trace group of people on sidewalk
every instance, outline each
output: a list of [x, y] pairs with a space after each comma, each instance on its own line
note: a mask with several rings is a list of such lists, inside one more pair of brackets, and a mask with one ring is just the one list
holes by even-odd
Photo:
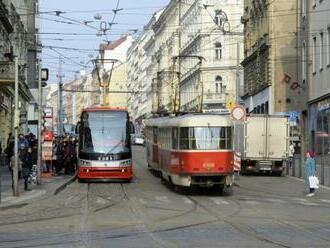
[[52, 168], [53, 166], [52, 171], [54, 176], [56, 176], [62, 174], [67, 174], [67, 175], [76, 173], [75, 172], [77, 167], [77, 155], [76, 153], [77, 141], [74, 137], [67, 135], [65, 136], [57, 136], [53, 141], [53, 148], [52, 155], [53, 153]]
[[[34, 134], [30, 133], [26, 135], [20, 133], [18, 136], [18, 143], [17, 141], [18, 149], [18, 170], [19, 178], [23, 178], [24, 182], [24, 191], [29, 191], [30, 190], [28, 186], [28, 180], [30, 176], [33, 165], [37, 165], [38, 151], [37, 144], [37, 140]], [[11, 132], [8, 137], [6, 147], [4, 151], [7, 157], [6, 162], [10, 171], [13, 178], [13, 172], [15, 161], [15, 141], [14, 137]], [[14, 180], [11, 181], [14, 182]]]

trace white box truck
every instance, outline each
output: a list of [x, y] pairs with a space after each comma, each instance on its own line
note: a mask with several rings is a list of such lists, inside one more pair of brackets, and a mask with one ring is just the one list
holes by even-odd
[[287, 116], [279, 115], [254, 115], [252, 114], [247, 116], [246, 120], [242, 126], [243, 130], [243, 139], [241, 151], [241, 166], [242, 174], [246, 174], [250, 172], [268, 172], [277, 175], [281, 175], [285, 168], [286, 162], [288, 158], [289, 140], [289, 132], [290, 128], [288, 118]]

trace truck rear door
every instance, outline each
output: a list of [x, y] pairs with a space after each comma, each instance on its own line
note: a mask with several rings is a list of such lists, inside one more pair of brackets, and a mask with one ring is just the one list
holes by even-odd
[[247, 116], [247, 121], [245, 127], [245, 146], [244, 144], [245, 150], [245, 158], [254, 159], [252, 158], [260, 159], [265, 157], [266, 155], [266, 118], [263, 116], [249, 116], [248, 118]]
[[270, 116], [268, 119], [267, 123], [268, 127], [267, 142], [267, 157], [270, 159], [282, 159], [287, 157], [288, 143], [288, 123], [287, 118], [282, 116], [283, 117]]

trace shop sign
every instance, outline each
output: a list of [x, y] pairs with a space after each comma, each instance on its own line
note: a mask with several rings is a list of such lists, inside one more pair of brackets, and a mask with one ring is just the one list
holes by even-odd
[[43, 113], [43, 117], [46, 118], [52, 118], [53, 116], [53, 111], [52, 107], [44, 107]]
[[2, 92], [0, 95], [0, 107], [6, 110], [9, 110], [10, 106], [10, 98], [5, 95]]

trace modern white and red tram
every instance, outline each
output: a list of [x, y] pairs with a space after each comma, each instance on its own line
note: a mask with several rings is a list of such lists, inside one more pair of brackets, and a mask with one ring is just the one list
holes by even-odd
[[170, 117], [153, 118], [146, 121], [146, 138], [147, 160], [149, 168], [160, 172], [163, 178], [172, 184], [176, 185], [189, 187], [195, 185], [211, 186], [218, 185], [220, 190], [226, 186], [231, 187], [233, 183], [233, 126], [229, 114], [187, 114], [182, 116]]

